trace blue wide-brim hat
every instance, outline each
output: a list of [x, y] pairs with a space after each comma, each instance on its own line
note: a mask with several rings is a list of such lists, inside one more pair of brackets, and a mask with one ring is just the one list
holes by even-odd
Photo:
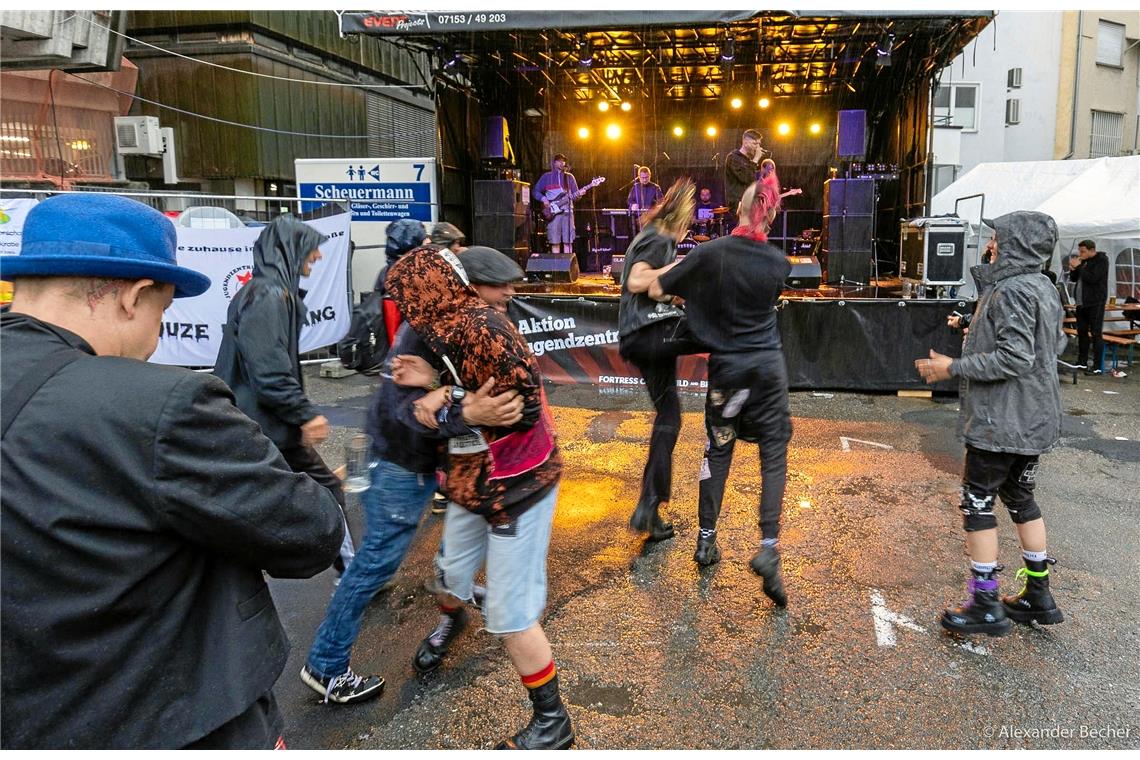
[[7, 279], [23, 276], [88, 276], [128, 279], [148, 279], [175, 285], [175, 298], [199, 296], [210, 287], [211, 281], [207, 276], [176, 263], [176, 231], [170, 220], [154, 209], [140, 202], [109, 194], [97, 193], [73, 193], [51, 197], [39, 203], [28, 213], [23, 227], [21, 250], [17, 256], [0, 256], [0, 277]]

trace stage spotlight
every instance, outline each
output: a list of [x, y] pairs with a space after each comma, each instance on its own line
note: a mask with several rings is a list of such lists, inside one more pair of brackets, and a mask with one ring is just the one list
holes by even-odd
[[812, 122], [809, 127], [809, 132], [813, 135], [819, 135], [822, 130], [821, 124], [817, 122]]
[[894, 33], [884, 35], [876, 45], [876, 55], [875, 64], [879, 67], [886, 67], [892, 64], [891, 57], [894, 41]]
[[762, 109], [767, 109], [770, 105], [770, 99], [767, 97], [761, 97], [758, 102], [758, 106]]
[[592, 66], [594, 57], [594, 50], [592, 42], [587, 35], [582, 35], [578, 41], [578, 49], [579, 65], [584, 68], [589, 68]]
[[735, 57], [735, 41], [733, 37], [728, 37], [722, 47], [720, 57], [723, 62], [732, 62]]
[[782, 136], [788, 136], [791, 132], [791, 127], [789, 123], [785, 122], [780, 122], [777, 126], [777, 130], [778, 134]]
[[609, 110], [610, 106], [609, 102], [604, 100], [600, 100], [597, 105], [598, 110], [602, 112], [606, 112]]
[[577, 132], [579, 138], [584, 139], [588, 138], [590, 134], [590, 130], [586, 127], [583, 126], [578, 129]]
[[733, 97], [730, 102], [730, 106], [734, 109], [739, 109], [742, 107], [743, 103], [742, 99], [738, 97]]
[[618, 139], [621, 135], [621, 128], [616, 124], [610, 123], [606, 128], [606, 135], [609, 139], [614, 140]]
[[673, 127], [672, 132], [675, 137], [682, 137], [684, 133], [684, 129], [678, 125]]
[[623, 101], [620, 106], [622, 111], [627, 112], [631, 110], [632, 104], [628, 101]]
[[718, 127], [710, 125], [705, 129], [707, 137], [716, 137], [718, 133]]

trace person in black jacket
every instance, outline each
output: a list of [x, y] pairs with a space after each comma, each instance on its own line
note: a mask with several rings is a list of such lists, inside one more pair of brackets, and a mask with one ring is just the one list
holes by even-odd
[[[1069, 279], [1076, 284], [1074, 292], [1076, 324], [1078, 340], [1078, 364], [1087, 367], [1090, 374], [1101, 374], [1103, 370], [1103, 323], [1107, 296], [1108, 262], [1106, 254], [1097, 251], [1095, 241], [1085, 239], [1078, 244], [1078, 252], [1070, 257]], [[1089, 353], [1090, 341], [1092, 346], [1092, 357], [1089, 363]]]
[[761, 146], [762, 136], [756, 129], [746, 129], [742, 135], [741, 146], [730, 153], [726, 159], [724, 172], [725, 182], [725, 202], [730, 214], [737, 214], [739, 205], [745, 190], [757, 180], [757, 165], [764, 152]]
[[209, 278], [175, 264], [175, 229], [167, 218], [137, 201], [95, 193], [57, 196], [38, 204], [26, 217], [21, 255], [0, 257], [0, 276], [16, 283], [11, 312], [0, 316], [0, 384], [4, 424], [0, 449], [0, 549], [1, 745], [6, 749], [271, 748], [282, 745], [282, 718], [271, 691], [286, 662], [288, 644], [262, 571], [278, 577], [307, 578], [329, 567], [342, 540], [342, 521], [334, 497], [308, 477], [293, 473], [271, 441], [233, 403], [232, 394], [217, 377], [145, 362], [156, 347], [163, 312], [173, 298], [198, 295], [209, 287]]
[[[327, 238], [313, 228], [288, 215], [277, 218], [262, 230], [253, 248], [253, 276], [231, 301], [214, 371], [233, 391], [239, 408], [260, 425], [295, 472], [304, 472], [332, 493], [343, 512], [346, 502], [341, 480], [329, 469], [314, 447], [327, 439], [330, 430], [327, 418], [318, 413], [305, 394], [299, 356], [299, 337], [306, 313], [300, 281], [321, 258], [319, 247]], [[345, 521], [345, 539], [335, 565], [342, 574], [355, 553]]]

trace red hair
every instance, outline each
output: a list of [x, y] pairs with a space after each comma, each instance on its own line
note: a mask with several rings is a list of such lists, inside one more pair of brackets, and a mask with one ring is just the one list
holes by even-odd
[[746, 200], [751, 192], [750, 204], [746, 212], [747, 223], [739, 225], [732, 231], [731, 235], [744, 237], [761, 242], [766, 242], [769, 222], [768, 216], [771, 211], [778, 208], [781, 202], [778, 178], [774, 170], [769, 176], [753, 184], [745, 193]]

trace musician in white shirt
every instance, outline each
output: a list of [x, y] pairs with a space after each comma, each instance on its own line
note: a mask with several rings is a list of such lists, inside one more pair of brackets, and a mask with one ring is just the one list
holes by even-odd
[[544, 216], [554, 213], [553, 217], [548, 219], [546, 227], [546, 236], [553, 253], [571, 253], [575, 235], [573, 205], [573, 201], [581, 194], [574, 175], [567, 171], [568, 161], [564, 154], [558, 153], [552, 159], [551, 170], [543, 174], [533, 187], [533, 197], [538, 204], [542, 204], [545, 211]]

